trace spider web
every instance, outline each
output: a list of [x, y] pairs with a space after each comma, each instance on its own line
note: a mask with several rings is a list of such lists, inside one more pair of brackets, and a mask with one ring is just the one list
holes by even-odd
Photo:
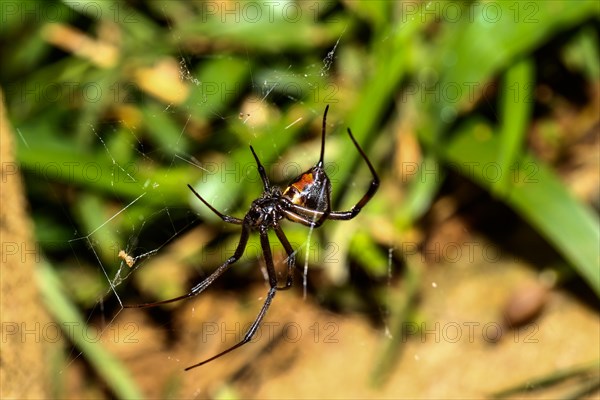
[[[140, 324], [139, 316], [145, 311], [125, 309], [125, 305], [132, 304], [127, 292], [136, 289], [135, 279], [161, 257], [168, 259], [173, 253], [169, 250], [194, 230], [202, 219], [216, 221], [209, 210], [189, 193], [184, 205], [174, 205], [170, 203], [171, 196], [165, 183], [180, 178], [179, 171], [187, 165], [198, 172], [198, 177], [186, 176], [187, 181], [176, 182], [183, 188], [189, 182], [211, 204], [223, 213], [242, 218], [249, 205], [244, 199], [244, 204], [234, 207], [229, 201], [226, 189], [219, 189], [228, 175], [214, 174], [198, 182], [203, 173], [213, 172], [213, 164], [181, 149], [180, 142], [186, 139], [193, 114], [191, 110], [184, 117], [175, 143], [149, 146], [134, 127], [123, 121], [117, 121], [126, 126], [126, 134], [131, 136], [131, 147], [143, 161], [136, 173], [119, 161], [119, 156], [106, 141], [106, 127], [89, 125], [89, 133], [103, 149], [106, 160], [112, 165], [110, 181], [111, 188], [117, 185], [120, 179], [126, 179], [135, 189], [134, 197], [69, 242], [77, 259], [90, 259], [104, 285], [95, 289], [96, 303], [85, 322], [99, 327], [97, 339], [113, 349], [125, 344], [122, 335], [131, 333], [125, 314], [134, 315], [134, 324]], [[218, 107], [209, 106], [205, 111], [224, 123], [210, 134], [217, 136], [228, 135], [232, 125], [240, 121], [252, 135], [248, 142], [263, 136], [263, 130], [273, 132], [275, 125], [267, 116], [277, 112], [278, 103], [304, 104], [303, 98], [292, 91], [282, 89], [290, 80], [300, 80], [309, 88], [323, 91], [322, 87], [315, 86], [314, 77], [327, 75], [336, 62], [336, 53], [343, 42], [343, 33], [319, 63], [293, 68], [295, 61], [291, 61], [287, 69], [273, 68], [268, 80], [251, 69], [249, 93], [238, 114], [223, 114]], [[181, 276], [198, 276], [198, 283], [234, 253], [228, 242], [220, 242], [209, 248], [209, 241], [218, 240], [218, 234], [212, 236], [201, 230], [205, 243], [196, 243], [195, 255], [204, 250], [208, 253], [218, 247], [217, 256], [208, 254], [209, 262], [190, 255], [191, 261], [171, 260], [179, 267], [185, 264], [187, 269]], [[315, 242], [314, 228], [294, 227], [284, 223], [284, 231], [303, 231], [293, 237], [304, 236], [300, 242], [290, 240], [297, 256], [303, 256], [297, 260], [297, 267], [303, 266], [303, 296], [307, 297], [309, 267], [323, 262], [323, 254], [314, 249], [320, 245]], [[272, 184], [288, 181], [296, 174], [287, 172], [285, 161], [292, 158], [306, 159], [308, 163], [292, 170], [298, 174], [315, 164], [318, 147], [306, 147], [287, 155], [274, 139], [269, 142], [274, 149], [280, 164], [265, 165]], [[195, 74], [188, 57], [180, 51], [178, 63], [180, 81], [189, 84], [190, 91], [201, 90], [204, 84]], [[181, 295], [191, 288], [185, 280], [175, 291], [170, 288], [140, 293], [137, 298], [149, 301], [157, 301]], [[246, 274], [259, 263], [266, 282], [267, 278], [261, 250], [250, 246], [246, 250], [246, 260], [254, 258], [253, 266], [239, 266], [240, 274]], [[235, 183], [252, 180], [256, 186], [255, 199], [260, 193], [261, 185], [252, 162], [250, 168], [236, 169]], [[341, 122], [329, 120], [327, 142], [337, 140], [331, 137], [332, 132], [339, 133]], [[329, 272], [334, 281], [344, 274], [340, 259]], [[167, 336], [177, 334], [172, 331], [178, 329], [173, 321], [160, 321]], [[78, 348], [72, 347], [67, 367], [84, 356]], [[284, 126], [286, 131], [306, 122], [306, 116], [300, 116]], [[310, 107], [310, 116], [320, 123], [324, 105], [323, 109]], [[176, 112], [176, 104], [166, 104], [160, 112], [170, 115]], [[278, 271], [285, 270], [287, 257], [274, 259]], [[153, 176], [152, 172], [159, 165], [166, 165], [164, 176]], [[136, 325], [132, 337], [143, 336], [145, 325]], [[252, 300], [252, 306], [258, 313], [264, 297]], [[273, 252], [283, 250], [275, 238], [270, 238]], [[229, 231], [226, 223], [219, 220], [215, 223], [224, 232]], [[175, 359], [175, 363], [182, 369], [190, 361]], [[151, 278], [149, 271], [144, 278], [156, 285], [160, 278]], [[147, 211], [144, 206], [149, 202], [160, 205]], [[237, 263], [219, 280], [227, 280]], [[338, 182], [332, 177], [333, 191]], [[232, 235], [234, 242], [240, 237], [237, 233]], [[246, 56], [250, 63], [251, 56], [247, 51]], [[148, 294], [162, 297], [152, 299]], [[232, 344], [236, 341], [229, 338], [228, 342]], [[260, 157], [261, 149], [255, 147]], [[391, 257], [390, 253], [390, 277], [391, 281]]]

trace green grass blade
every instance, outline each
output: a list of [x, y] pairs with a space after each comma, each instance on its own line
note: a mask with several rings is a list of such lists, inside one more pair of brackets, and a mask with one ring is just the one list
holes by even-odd
[[409, 228], [429, 210], [434, 198], [445, 179], [445, 172], [441, 169], [439, 164], [435, 158], [428, 154], [423, 160], [415, 177], [408, 187], [406, 196], [402, 204], [398, 209], [394, 219], [394, 223], [399, 232], [403, 232]]
[[499, 174], [510, 174], [513, 183], [508, 192], [502, 199], [541, 233], [568, 261], [589, 284], [596, 294], [600, 295], [600, 227], [597, 216], [585, 205], [580, 203], [570, 194], [552, 171], [544, 164], [529, 155], [520, 156], [515, 165], [508, 171], [498, 170], [496, 161], [498, 156], [499, 138], [486, 123], [478, 122], [471, 122], [457, 131], [442, 153], [448, 162], [452, 162], [468, 177], [489, 190]]
[[37, 279], [48, 309], [58, 323], [65, 327], [70, 327], [64, 331], [89, 362], [95, 370], [104, 380], [110, 388], [118, 397], [123, 399], [142, 398], [141, 392], [134, 382], [127, 369], [111, 354], [105, 350], [99, 342], [89, 339], [84, 331], [87, 329], [87, 325], [67, 296], [62, 291], [60, 281], [49, 264], [45, 262], [38, 270]]
[[408, 333], [407, 328], [412, 316], [420, 291], [424, 268], [415, 256], [407, 258], [407, 266], [405, 280], [403, 287], [402, 298], [393, 304], [393, 325], [391, 329], [391, 339], [384, 343], [384, 348], [379, 357], [370, 377], [370, 384], [374, 387], [380, 387], [386, 380], [400, 356]]
[[[600, 15], [600, 7], [598, 1], [544, 1], [538, 0], [523, 2], [494, 2], [495, 16], [482, 11], [482, 3], [475, 2], [472, 6], [473, 20], [466, 18], [462, 21], [462, 26], [456, 24], [456, 33], [439, 54], [438, 65], [442, 67], [449, 58], [457, 61], [452, 68], [444, 68], [445, 73], [441, 83], [442, 89], [454, 84], [466, 89], [468, 83], [475, 84], [475, 88], [479, 89], [492, 78], [495, 73], [514, 61], [515, 58], [530, 51], [556, 33], [574, 26], [591, 17]], [[439, 107], [454, 106], [460, 108], [473, 99], [470, 91], [462, 90], [457, 98], [446, 98]]]
[[[521, 151], [525, 138], [533, 104], [534, 74], [534, 66], [531, 59], [525, 59], [513, 65], [507, 70], [503, 84], [500, 108], [501, 114], [499, 163], [501, 171], [509, 171]], [[492, 186], [493, 191], [499, 194], [506, 194], [510, 184], [510, 174], [503, 174]]]
[[517, 395], [530, 394], [548, 388], [550, 388], [567, 380], [575, 378], [585, 378], [585, 376], [594, 376], [600, 366], [600, 362], [597, 360], [587, 365], [574, 367], [556, 371], [544, 377], [529, 379], [525, 382], [514, 387], [497, 392], [492, 394], [491, 397], [495, 399], [502, 399]]

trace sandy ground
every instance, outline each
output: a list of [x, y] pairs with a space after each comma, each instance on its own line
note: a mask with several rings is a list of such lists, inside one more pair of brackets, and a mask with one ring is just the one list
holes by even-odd
[[[258, 340], [216, 361], [188, 372], [184, 368], [214, 354], [232, 344], [242, 335], [244, 325], [252, 321], [262, 303], [265, 287], [256, 287], [242, 293], [218, 294], [210, 291], [179, 306], [176, 319], [168, 326], [156, 326], [143, 311], [126, 309], [117, 316], [113, 330], [122, 334], [118, 340], [106, 340], [106, 346], [126, 364], [147, 397], [154, 398], [259, 398], [263, 399], [332, 398], [424, 398], [489, 398], [490, 394], [560, 370], [599, 361], [600, 355], [600, 325], [597, 312], [563, 290], [549, 291], [541, 316], [518, 330], [507, 331], [499, 341], [494, 340], [498, 327], [502, 325], [502, 311], [513, 294], [521, 288], [537, 284], [537, 277], [531, 268], [512, 259], [488, 264], [484, 260], [463, 265], [453, 264], [429, 266], [422, 280], [419, 306], [409, 330], [420, 327], [422, 332], [400, 338], [402, 345], [398, 359], [383, 386], [374, 387], [370, 380], [375, 366], [390, 339], [383, 328], [375, 328], [362, 315], [339, 315], [322, 309], [310, 298], [305, 300], [296, 292], [279, 292], [264, 323]], [[81, 367], [75, 361], [68, 372], [69, 380], [68, 391], [79, 396], [94, 395], [86, 386]], [[536, 392], [535, 397], [557, 398], [573, 391], [577, 381]], [[403, 290], [401, 283], [389, 290]], [[134, 326], [135, 330], [117, 329]], [[597, 392], [589, 398], [599, 398]]]

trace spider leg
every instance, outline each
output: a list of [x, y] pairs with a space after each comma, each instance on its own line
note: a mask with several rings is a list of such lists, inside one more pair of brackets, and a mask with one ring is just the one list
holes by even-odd
[[189, 184], [188, 185], [189, 189], [193, 192], [195, 196], [199, 199], [214, 213], [218, 216], [224, 221], [230, 223], [239, 225], [243, 224], [243, 220], [235, 217], [230, 216], [223, 214], [216, 209], [204, 199], [200, 196], [198, 192]]
[[218, 358], [238, 348], [251, 341], [259, 327], [278, 289], [277, 286], [277, 282], [273, 260], [268, 238], [266, 229], [260, 229], [260, 240], [266, 263], [270, 287], [263, 305], [259, 313], [241, 341], [227, 349], [210, 358], [186, 368], [185, 371], [187, 371], [205, 364]]
[[257, 164], [257, 168], [259, 172], [259, 174], [263, 182], [265, 192], [270, 190], [270, 183], [265, 170], [259, 159], [252, 146], [250, 146], [250, 149], [254, 157]]
[[378, 189], [380, 182], [379, 178], [372, 164], [352, 134], [352, 133], [349, 127], [347, 130], [350, 137], [356, 148], [367, 165], [373, 177], [370, 185], [367, 191], [359, 201], [348, 211], [333, 211], [329, 214], [328, 219], [341, 220], [348, 220], [354, 218], [375, 194]]
[[[327, 219], [326, 216], [330, 214], [326, 212], [317, 211], [300, 206], [296, 205], [289, 206], [296, 211], [288, 210], [282, 210], [285, 216], [289, 221], [300, 223], [306, 226], [314, 228], [319, 227]], [[313, 214], [312, 219], [302, 214], [305, 212], [307, 214]]]
[[317, 165], [322, 167], [324, 162], [324, 151], [325, 145], [326, 125], [326, 119], [329, 107], [329, 105], [327, 105], [324, 112], [322, 124], [322, 129], [321, 148], [319, 161]]
[[194, 368], [201, 366], [218, 358], [242, 346], [250, 341], [255, 334], [274, 297], [278, 288], [273, 287], [268, 291], [267, 297], [263, 306], [256, 319], [251, 326], [247, 332], [243, 340], [231, 347], [212, 357], [201, 362], [185, 368], [185, 371], [188, 371]]
[[330, 205], [330, 200], [328, 197], [327, 202], [327, 209], [324, 211], [320, 211], [295, 204], [288, 200], [285, 204], [288, 209], [283, 209], [282, 211], [288, 220], [299, 223], [309, 227], [315, 228], [320, 227], [329, 216], [332, 213]]
[[283, 231], [279, 225], [275, 225], [274, 229], [277, 236], [280, 242], [283, 246], [288, 256], [287, 261], [288, 268], [287, 272], [287, 276], [286, 285], [282, 287], [277, 287], [278, 290], [287, 290], [292, 286], [293, 282], [293, 276], [295, 264], [295, 252], [293, 248], [289, 242]]
[[132, 305], [124, 305], [123, 308], [148, 308], [160, 305], [174, 302], [195, 296], [201, 293], [230, 267], [230, 265], [234, 263], [242, 256], [248, 241], [250, 230], [249, 226], [243, 225], [240, 239], [234, 254], [219, 267], [214, 272], [201, 282], [195, 286], [186, 294], [170, 299], [157, 302]]
[[332, 210], [321, 211], [310, 209], [290, 202], [288, 206], [291, 210], [284, 210], [285, 215], [289, 220], [303, 224], [310, 227], [319, 227], [326, 219], [339, 220], [349, 220], [355, 217], [374, 195], [378, 189], [380, 182], [379, 178], [373, 166], [368, 158], [353, 136], [350, 129], [348, 127], [348, 133], [352, 141], [368, 167], [371, 173], [373, 178], [367, 191], [359, 201], [348, 211], [330, 211]]

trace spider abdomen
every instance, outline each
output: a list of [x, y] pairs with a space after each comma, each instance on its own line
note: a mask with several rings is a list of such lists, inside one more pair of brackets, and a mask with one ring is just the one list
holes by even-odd
[[324, 170], [321, 166], [317, 165], [303, 173], [293, 180], [283, 192], [283, 196], [290, 200], [294, 204], [319, 211], [326, 211], [329, 201], [331, 190], [331, 184]]

